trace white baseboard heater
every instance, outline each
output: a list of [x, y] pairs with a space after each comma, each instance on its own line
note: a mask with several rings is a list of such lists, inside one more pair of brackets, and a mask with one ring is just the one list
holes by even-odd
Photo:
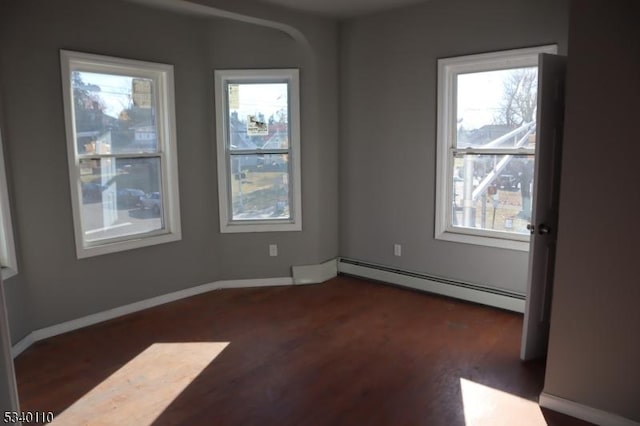
[[434, 276], [426, 274], [407, 271], [399, 269], [346, 258], [340, 258], [338, 264], [338, 273], [355, 276], [388, 283], [463, 300], [500, 308], [524, 314], [525, 304], [525, 295], [518, 293], [492, 287]]

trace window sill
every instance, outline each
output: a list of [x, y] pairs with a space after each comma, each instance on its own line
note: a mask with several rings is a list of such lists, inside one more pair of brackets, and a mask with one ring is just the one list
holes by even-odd
[[234, 223], [223, 225], [221, 225], [221, 233], [242, 233], [265, 232], [277, 232], [298, 231], [302, 231], [302, 225], [300, 222], [294, 223], [271, 223], [260, 222], [256, 223]]
[[181, 235], [178, 231], [173, 233], [168, 233], [155, 236], [150, 236], [138, 239], [128, 240], [106, 244], [89, 247], [77, 246], [77, 258], [79, 259], [124, 251], [139, 248], [160, 244], [172, 242], [181, 240]]
[[499, 248], [518, 251], [527, 252], [529, 251], [529, 241], [521, 241], [502, 238], [498, 238], [464, 234], [444, 231], [446, 232], [437, 233], [435, 237], [438, 240], [476, 245]]

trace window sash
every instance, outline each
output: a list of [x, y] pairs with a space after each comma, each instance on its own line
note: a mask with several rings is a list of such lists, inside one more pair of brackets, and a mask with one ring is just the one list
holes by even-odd
[[[82, 237], [84, 242], [84, 246], [88, 248], [128, 241], [129, 240], [169, 234], [171, 231], [167, 225], [167, 207], [164, 201], [164, 167], [162, 154], [129, 156], [123, 155], [114, 155], [105, 154], [98, 156], [94, 156], [90, 158], [81, 158], [78, 160], [124, 159], [157, 158], [160, 170], [161, 186], [159, 191], [163, 197], [162, 208], [160, 214], [160, 218], [163, 225], [161, 229], [145, 232], [134, 233], [123, 236], [109, 238], [105, 238], [95, 241], [90, 241], [86, 240], [85, 220], [83, 215], [80, 214], [81, 227]], [[78, 173], [78, 185], [82, 193], [82, 182], [80, 178], [80, 173]], [[80, 170], [80, 165], [78, 161], [77, 169]]]
[[[281, 153], [288, 153], [291, 149], [292, 142], [291, 135], [291, 129], [292, 119], [291, 115], [292, 97], [291, 83], [290, 78], [255, 78], [253, 79], [246, 79], [242, 80], [228, 79], [224, 81], [224, 92], [223, 96], [224, 108], [224, 115], [226, 134], [225, 149], [234, 154], [243, 152], [252, 153], [255, 151], [264, 151], [264, 153], [280, 153], [280, 151], [287, 151]], [[284, 149], [272, 149], [264, 150], [259, 148], [255, 150], [244, 150], [232, 149], [231, 144], [231, 127], [229, 123], [230, 110], [229, 85], [241, 85], [244, 84], [287, 84], [287, 124], [288, 148]]]
[[[485, 228], [478, 228], [461, 225], [454, 225], [454, 215], [456, 214], [454, 210], [455, 198], [453, 197], [455, 184], [454, 173], [455, 168], [453, 164], [455, 160], [455, 155], [450, 160], [451, 167], [449, 168], [450, 172], [448, 178], [448, 187], [447, 192], [449, 196], [449, 203], [445, 219], [447, 220], [446, 227], [447, 231], [456, 233], [495, 238], [510, 239], [520, 241], [529, 241], [529, 234]], [[535, 169], [535, 153], [529, 154], [518, 153], [519, 160], [528, 159], [533, 161], [532, 165]], [[480, 153], [478, 154], [470, 154], [479, 157], [491, 157], [495, 155], [503, 156], [503, 154]], [[489, 184], [485, 185], [490, 187], [490, 183], [499, 178], [500, 174], [488, 175], [484, 178], [490, 177]], [[486, 190], [480, 192], [476, 197], [480, 197]], [[466, 153], [462, 153], [459, 157], [464, 158]], [[476, 202], [474, 197], [472, 202]], [[478, 190], [476, 187], [473, 192]], [[493, 210], [498, 207], [492, 207]]]
[[[124, 66], [116, 66], [105, 64], [105, 68], [100, 68], [100, 65], [89, 63], [84, 63], [80, 64], [77, 60], [72, 59], [69, 65], [69, 71], [68, 78], [71, 92], [71, 109], [72, 129], [74, 140], [77, 140], [76, 123], [76, 113], [75, 102], [73, 102], [73, 85], [71, 81], [73, 72], [90, 72], [100, 74], [105, 74], [129, 77], [149, 79], [153, 81], [156, 88], [153, 99], [156, 109], [156, 119], [155, 126], [157, 141], [155, 151], [147, 151], [124, 153], [96, 154], [85, 154], [78, 152], [76, 142], [74, 151], [77, 158], [82, 158], [85, 156], [108, 155], [116, 156], [121, 155], [128, 157], [140, 154], [156, 154], [162, 152], [165, 148], [165, 143], [169, 136], [169, 130], [163, 120], [169, 115], [171, 106], [165, 103], [168, 103], [167, 94], [163, 92], [167, 83], [165, 78], [162, 72], [155, 70], [141, 71], [141, 69]], [[113, 68], [114, 72], [110, 71]]]
[[[292, 166], [289, 155], [289, 160], [287, 163], [288, 189], [289, 217], [287, 218], [259, 219], [234, 219], [233, 206], [232, 183], [234, 179], [233, 169], [231, 165], [231, 159], [236, 156], [248, 155], [234, 152], [227, 157], [228, 173], [228, 201], [228, 214], [230, 224], [252, 224], [256, 223], [273, 224], [289, 224], [294, 222], [295, 218], [295, 208], [293, 195], [292, 176]], [[257, 154], [251, 154], [259, 156], [268, 154], [261, 152]], [[281, 152], [275, 155], [282, 155]]]

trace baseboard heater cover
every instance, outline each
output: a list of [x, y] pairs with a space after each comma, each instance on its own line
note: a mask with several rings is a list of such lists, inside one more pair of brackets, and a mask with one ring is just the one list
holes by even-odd
[[451, 297], [517, 312], [523, 313], [525, 308], [525, 295], [518, 293], [472, 283], [444, 278], [422, 273], [413, 272], [377, 264], [346, 258], [340, 258], [338, 264], [338, 272], [343, 274], [356, 276], [412, 288], [428, 292]]

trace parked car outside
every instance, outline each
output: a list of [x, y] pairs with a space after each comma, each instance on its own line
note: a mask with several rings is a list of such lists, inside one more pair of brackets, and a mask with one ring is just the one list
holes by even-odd
[[518, 190], [518, 177], [511, 174], [503, 173], [498, 176], [497, 183], [500, 188], [509, 191], [514, 191]]
[[137, 207], [141, 205], [141, 198], [145, 196], [145, 192], [139, 189], [127, 188], [117, 190], [117, 198], [118, 206], [126, 208]]
[[162, 207], [162, 203], [161, 194], [158, 192], [152, 192], [146, 194], [140, 198], [141, 206], [143, 209], [148, 209], [152, 210], [156, 214], [160, 214]]
[[102, 200], [102, 193], [105, 188], [101, 184], [93, 182], [82, 182], [82, 198], [83, 204], [89, 203], [98, 202]]

